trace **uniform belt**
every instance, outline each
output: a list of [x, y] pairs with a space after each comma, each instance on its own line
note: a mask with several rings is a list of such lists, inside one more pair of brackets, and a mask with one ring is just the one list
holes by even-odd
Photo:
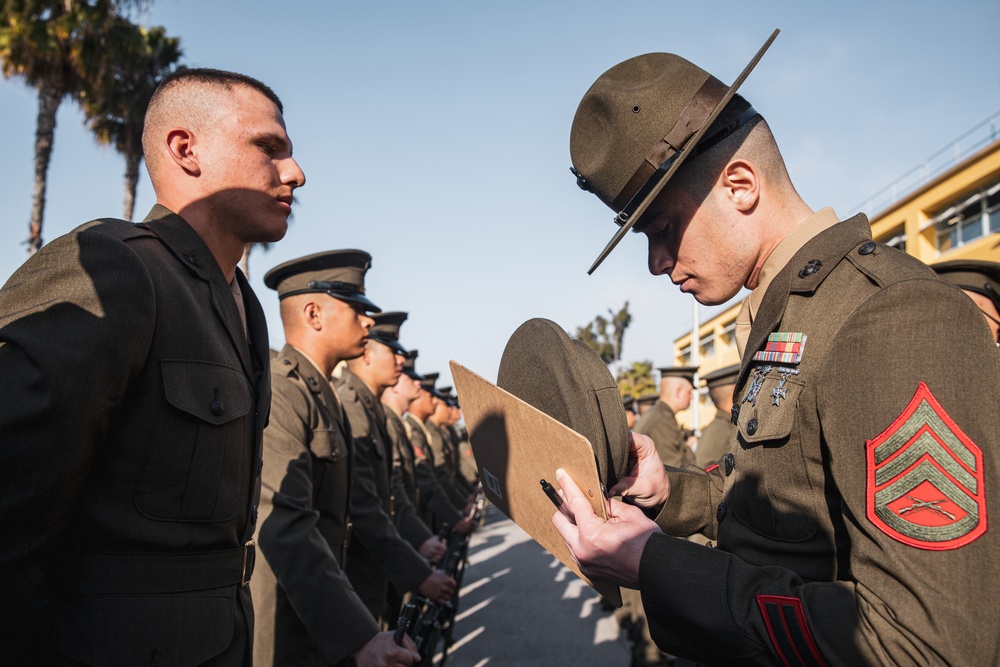
[[84, 552], [79, 555], [76, 577], [78, 592], [84, 594], [105, 593], [136, 594], [177, 593], [220, 588], [235, 585], [248, 586], [255, 564], [255, 542], [249, 539], [241, 548], [209, 552], [181, 553], [113, 552]]

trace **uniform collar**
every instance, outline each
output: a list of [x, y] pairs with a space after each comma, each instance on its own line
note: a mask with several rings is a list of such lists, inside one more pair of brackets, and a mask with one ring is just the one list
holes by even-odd
[[837, 223], [838, 219], [832, 208], [827, 207], [816, 212], [798, 225], [777, 245], [764, 262], [759, 273], [758, 284], [748, 297], [751, 321], [755, 318], [768, 287], [777, 273], [781, 271], [801, 248], [814, 237]]
[[812, 294], [840, 261], [859, 244], [871, 241], [871, 229], [867, 218], [862, 213], [829, 227], [806, 242], [774, 277], [761, 302], [743, 355], [738, 386], [749, 371], [751, 358], [761, 347], [770, 333], [778, 326], [784, 313], [789, 293]]

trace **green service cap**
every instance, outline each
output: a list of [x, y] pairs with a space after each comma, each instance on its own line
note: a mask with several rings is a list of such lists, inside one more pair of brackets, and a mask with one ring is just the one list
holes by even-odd
[[323, 252], [288, 261], [273, 268], [264, 276], [264, 282], [267, 287], [276, 290], [280, 299], [303, 293], [325, 293], [340, 300], [361, 305], [368, 312], [378, 313], [382, 310], [365, 296], [364, 282], [365, 274], [371, 266], [371, 256], [366, 251], [347, 249]]
[[1000, 263], [980, 260], [954, 260], [931, 265], [931, 267], [942, 279], [955, 285], [964, 290], [975, 292], [990, 298], [1000, 312]]
[[406, 356], [407, 351], [399, 342], [399, 329], [408, 316], [406, 312], [393, 311], [380, 313], [373, 316], [374, 323], [369, 332], [369, 338], [385, 345], [401, 356]]

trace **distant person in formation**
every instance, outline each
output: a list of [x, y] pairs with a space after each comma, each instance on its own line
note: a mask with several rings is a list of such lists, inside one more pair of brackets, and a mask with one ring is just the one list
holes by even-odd
[[955, 260], [930, 265], [942, 279], [960, 288], [979, 308], [995, 342], [1000, 346], [1000, 263], [980, 260]]
[[650, 391], [636, 398], [636, 406], [637, 416], [640, 418], [659, 401], [659, 393], [655, 391]]
[[636, 403], [634, 396], [629, 395], [623, 397], [623, 407], [625, 410], [627, 426], [629, 430], [633, 430], [638, 418], [635, 411]]
[[703, 378], [716, 411], [714, 418], [702, 431], [696, 452], [696, 465], [707, 469], [711, 466], [719, 463], [722, 458], [728, 454], [735, 430], [732, 421], [733, 393], [740, 368], [739, 363], [710, 372]]
[[[354, 588], [374, 616], [386, 627], [394, 625], [400, 609], [388, 610], [390, 583], [397, 591], [418, 593], [436, 602], [445, 603], [451, 599], [455, 590], [455, 580], [444, 573], [434, 571], [427, 561], [430, 557], [443, 555], [442, 544], [421, 521], [405, 496], [395, 498], [391, 484], [392, 446], [380, 397], [387, 388], [395, 385], [402, 373], [405, 351], [398, 341], [399, 328], [406, 318], [406, 313], [377, 313], [362, 355], [349, 361], [336, 387], [349, 421], [355, 447], [351, 478], [350, 507], [354, 533], [348, 547], [346, 572]], [[415, 546], [402, 537], [393, 519], [398, 511], [408, 533], [420, 531], [419, 544]]]
[[698, 370], [693, 367], [666, 367], [658, 369], [661, 375], [658, 401], [648, 411], [641, 415], [633, 431], [651, 437], [661, 457], [665, 464], [679, 467], [694, 462], [694, 453], [688, 445], [688, 437], [677, 422], [676, 413], [687, 409], [692, 401], [694, 375]]
[[[723, 304], [745, 287], [751, 290], [737, 316], [735, 334], [742, 361], [732, 414], [736, 428], [732, 463], [710, 471], [664, 466], [650, 440], [637, 434], [631, 442], [631, 469], [610, 491], [628, 502], [611, 501], [614, 522], [597, 518], [588, 499], [564, 471], [555, 475], [567, 500], [553, 520], [586, 575], [640, 589], [653, 637], [662, 650], [711, 665], [993, 665], [1000, 654], [1000, 604], [969, 604], [1000, 597], [1000, 532], [993, 526], [1000, 510], [1000, 414], [996, 406], [1000, 356], [976, 304], [912, 257], [872, 240], [870, 224], [863, 214], [841, 221], [831, 208], [813, 211], [796, 192], [767, 121], [736, 91], [771, 40], [730, 87], [680, 56], [657, 52], [628, 59], [598, 78], [578, 107], [569, 144], [577, 182], [619, 213], [620, 226], [602, 259], [631, 228], [647, 236], [649, 272], [665, 276], [703, 305]], [[814, 127], [856, 122], [819, 104], [811, 107]], [[673, 538], [698, 532], [717, 539], [716, 549]]]
[[105, 219], [89, 222], [37, 251], [0, 290], [0, 536], [0, 636], [7, 665], [251, 664], [254, 617], [250, 594], [262, 435], [270, 404], [267, 331], [261, 306], [238, 267], [246, 244], [277, 241], [284, 236], [295, 191], [306, 179], [293, 157], [279, 98], [263, 83], [241, 74], [191, 67], [163, 79], [144, 116], [143, 151], [157, 203], [142, 223]]
[[273, 398], [271, 418], [264, 435], [265, 448], [257, 541], [262, 555], [252, 585], [258, 616], [253, 660], [256, 667], [304, 665], [369, 666], [410, 665], [419, 657], [409, 637], [398, 647], [391, 632], [381, 632], [378, 622], [351, 585], [345, 572], [352, 529], [350, 503], [355, 440], [341, 403], [329, 380], [338, 363], [362, 355], [374, 320], [367, 314], [380, 309], [365, 296], [364, 279], [372, 258], [360, 250], [340, 250], [320, 253], [282, 263], [264, 275], [264, 284], [278, 292], [286, 345], [271, 363]]

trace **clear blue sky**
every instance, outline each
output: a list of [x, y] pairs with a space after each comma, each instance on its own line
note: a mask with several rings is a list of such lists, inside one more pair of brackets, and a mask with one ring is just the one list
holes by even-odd
[[[1000, 2], [814, 2], [716, 3], [646, 0], [551, 2], [386, 2], [157, 0], [142, 20], [181, 37], [186, 64], [236, 70], [262, 79], [281, 95], [296, 155], [307, 175], [288, 235], [269, 252], [251, 257], [251, 279], [268, 315], [273, 348], [284, 343], [275, 295], [260, 282], [266, 270], [287, 259], [326, 249], [357, 247], [373, 253], [368, 293], [380, 307], [412, 313], [402, 331], [404, 344], [420, 349], [419, 370], [440, 370], [448, 384], [451, 357], [493, 380], [506, 339], [529, 317], [549, 317], [570, 330], [629, 299], [634, 318], [624, 343], [624, 359], [670, 363], [673, 340], [691, 328], [691, 301], [665, 279], [648, 276], [642, 239], [629, 236], [592, 277], [585, 271], [614, 231], [611, 211], [577, 187], [569, 169], [568, 131], [579, 100], [597, 75], [623, 59], [653, 50], [678, 53], [730, 83], [775, 26], [783, 31], [741, 91], [770, 122], [799, 191], [813, 208], [831, 205], [844, 217], [858, 203], [1000, 108]], [[96, 146], [72, 103], [63, 103], [55, 140], [44, 234], [47, 241], [94, 217], [121, 216], [124, 161], [112, 150]], [[4, 244], [0, 245], [0, 282], [24, 261], [30, 205], [36, 102], [34, 91], [15, 80], [0, 83], [5, 155], [0, 165]], [[154, 199], [144, 173], [135, 213], [142, 218]]]

